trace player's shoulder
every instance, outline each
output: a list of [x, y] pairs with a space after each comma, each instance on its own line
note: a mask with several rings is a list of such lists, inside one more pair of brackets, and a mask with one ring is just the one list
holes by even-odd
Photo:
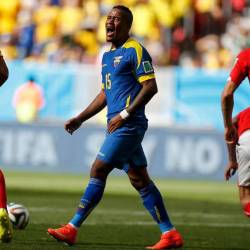
[[141, 43], [139, 43], [136, 39], [132, 38], [130, 38], [123, 44], [122, 48], [124, 48], [130, 52], [132, 53], [135, 52], [138, 54], [142, 54], [144, 50], [145, 52], [146, 50]]
[[102, 57], [106, 57], [110, 55], [113, 51], [111, 47], [112, 46], [108, 44], [104, 46], [103, 46], [101, 54], [102, 54]]
[[129, 38], [123, 45], [122, 47], [125, 48], [135, 48], [135, 49], [139, 47], [140, 48], [144, 47], [137, 41], [137, 40], [133, 38]]
[[108, 61], [112, 60], [113, 54], [113, 52], [111, 48], [108, 49], [108, 48], [103, 52], [102, 56], [102, 60], [101, 61], [102, 65], [106, 65]]
[[247, 108], [241, 111], [234, 117], [235, 121], [236, 122], [240, 122], [247, 117], [249, 120], [250, 114], [250, 107], [247, 107]]
[[238, 114], [239, 116], [242, 115], [240, 116], [245, 115], [247, 114], [248, 116], [250, 113], [250, 107], [249, 107], [245, 109]]
[[245, 48], [247, 49], [243, 49], [238, 55], [237, 58], [240, 59], [246, 60], [247, 58], [249, 61], [250, 55], [250, 48]]
[[142, 44], [137, 41], [137, 40], [133, 38], [129, 38], [123, 45], [122, 48], [126, 50], [126, 54], [133, 57], [133, 58], [137, 58], [138, 64], [139, 65], [141, 61], [146, 59], [151, 61], [152, 60], [148, 52], [143, 46]]
[[103, 58], [109, 56], [111, 51], [111, 49], [108, 50], [108, 49], [104, 51], [102, 55]]

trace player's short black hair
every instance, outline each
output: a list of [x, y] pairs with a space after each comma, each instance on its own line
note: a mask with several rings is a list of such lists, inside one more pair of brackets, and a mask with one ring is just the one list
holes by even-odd
[[117, 9], [122, 10], [126, 15], [129, 26], [129, 29], [132, 25], [133, 19], [133, 15], [131, 11], [128, 7], [121, 5], [117, 5], [112, 8], [115, 9], [113, 8]]

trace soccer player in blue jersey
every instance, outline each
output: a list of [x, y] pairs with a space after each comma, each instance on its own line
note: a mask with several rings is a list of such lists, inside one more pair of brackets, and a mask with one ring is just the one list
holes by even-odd
[[111, 49], [103, 55], [102, 64], [102, 89], [89, 106], [77, 116], [69, 120], [65, 125], [65, 130], [71, 134], [80, 127], [82, 123], [99, 112], [107, 105], [107, 133], [104, 141], [91, 168], [89, 183], [80, 201], [80, 203], [75, 214], [68, 224], [58, 229], [48, 229], [48, 233], [58, 240], [65, 242], [71, 245], [75, 243], [78, 229], [90, 213], [101, 200], [104, 190], [107, 177], [114, 168], [123, 169], [127, 174], [131, 183], [139, 193], [145, 207], [158, 225], [162, 233], [160, 241], [153, 246], [147, 248], [152, 249], [159, 249], [178, 248], [183, 245], [182, 237], [172, 224], [165, 208], [161, 194], [149, 176], [147, 170], [147, 162], [141, 144], [146, 130], [148, 126], [144, 110], [146, 105], [157, 92], [157, 87], [151, 58], [145, 48], [135, 40], [129, 37], [129, 31], [131, 27], [133, 19], [132, 13], [126, 6], [114, 6], [108, 15], [106, 22], [106, 40], [112, 44]]

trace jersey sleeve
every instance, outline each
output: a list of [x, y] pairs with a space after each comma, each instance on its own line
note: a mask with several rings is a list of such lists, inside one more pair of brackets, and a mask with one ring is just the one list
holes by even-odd
[[250, 107], [247, 108], [237, 114], [236, 117], [239, 121], [242, 116], [248, 114], [246, 115], [250, 116]]
[[135, 76], [139, 83], [141, 83], [144, 81], [155, 78], [154, 70], [152, 64], [152, 60], [149, 54], [145, 48], [138, 43], [136, 43], [132, 50], [131, 54], [131, 58], [134, 74], [135, 72]]
[[246, 58], [245, 51], [243, 51], [238, 55], [236, 59], [233, 67], [230, 74], [229, 80], [233, 81], [235, 84], [239, 85], [245, 78], [248, 74], [248, 70]]
[[242, 111], [240, 112], [235, 116], [237, 120], [238, 121], [239, 121], [242, 113]]

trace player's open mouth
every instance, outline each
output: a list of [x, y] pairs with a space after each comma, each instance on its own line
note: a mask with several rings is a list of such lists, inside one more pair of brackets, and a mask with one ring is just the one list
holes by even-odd
[[112, 36], [114, 33], [115, 29], [112, 27], [107, 27], [106, 30], [106, 32], [108, 36]]

